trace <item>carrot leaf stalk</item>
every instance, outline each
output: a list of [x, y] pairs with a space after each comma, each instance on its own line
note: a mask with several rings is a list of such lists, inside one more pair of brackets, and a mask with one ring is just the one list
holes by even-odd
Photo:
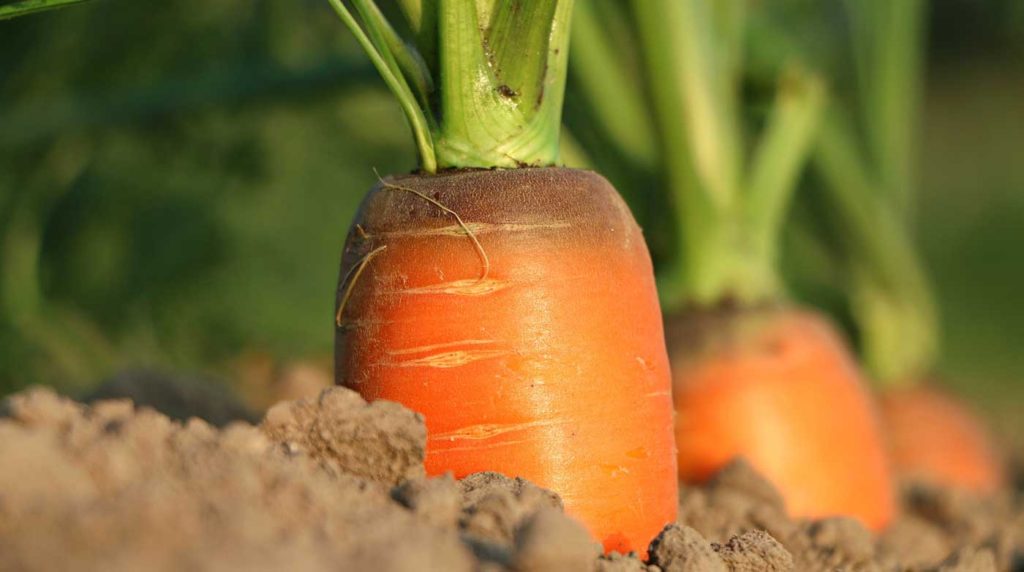
[[939, 320], [926, 271], [913, 245], [909, 212], [914, 193], [913, 168], [915, 117], [920, 79], [923, 6], [918, 0], [891, 3], [878, 0], [847, 3], [852, 25], [852, 45], [857, 68], [856, 106], [851, 113], [836, 106], [830, 110], [813, 159], [824, 184], [822, 188], [842, 235], [841, 244], [850, 269], [850, 307], [858, 324], [865, 363], [877, 381], [890, 386], [921, 379], [936, 360], [939, 343]]
[[657, 161], [656, 136], [652, 118], [646, 108], [648, 104], [642, 85], [642, 79], [634, 63], [636, 54], [629, 53], [630, 43], [621, 41], [628, 30], [624, 30], [628, 17], [622, 3], [596, 0], [576, 4], [572, 28], [572, 44], [587, 48], [570, 50], [572, 77], [581, 86], [580, 93], [594, 115], [593, 122], [606, 132], [606, 139], [601, 143], [621, 161], [629, 162], [627, 168], [653, 170]]
[[[781, 75], [775, 102], [764, 132], [756, 143], [748, 146], [740, 112], [739, 83], [745, 13], [740, 1], [709, 2], [702, 0], [634, 0], [633, 6], [648, 69], [667, 182], [674, 197], [680, 246], [679, 253], [659, 278], [664, 304], [670, 309], [689, 305], [706, 306], [728, 301], [751, 305], [778, 297], [781, 287], [776, 268], [776, 245], [784, 216], [803, 166], [808, 157], [826, 97], [824, 85], [817, 75], [794, 62]], [[746, 148], [753, 148], [753, 157], [745, 157]]]
[[444, 168], [489, 168], [551, 165], [557, 162], [562, 102], [564, 94], [572, 0], [534, 0], [526, 2], [495, 2], [488, 0], [402, 0], [399, 6], [413, 35], [409, 41], [401, 37], [372, 0], [328, 0], [345, 24], [350, 28], [398, 100], [410, 124], [419, 150], [421, 168], [430, 174]]
[[845, 0], [846, 11], [850, 18], [859, 96], [858, 105], [862, 120], [870, 161], [877, 172], [879, 190], [888, 196], [895, 209], [904, 215], [910, 210], [913, 197], [913, 157], [915, 150], [916, 108], [919, 101], [922, 60], [923, 0], [907, 0], [896, 2], [885, 0]]
[[87, 0], [17, 0], [6, 2], [0, 2], [0, 20], [4, 20], [20, 16], [47, 11], [84, 2]]

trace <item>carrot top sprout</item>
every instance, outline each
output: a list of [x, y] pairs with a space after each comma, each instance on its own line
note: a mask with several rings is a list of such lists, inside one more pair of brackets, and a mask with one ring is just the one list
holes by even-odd
[[84, 2], [87, 0], [15, 0], [13, 1], [0, 3], [0, 20], [5, 20], [20, 16], [51, 10]]
[[913, 245], [910, 228], [915, 190], [914, 175], [915, 136], [920, 87], [923, 5], [920, 0], [890, 3], [875, 1], [846, 3], [851, 27], [851, 45], [856, 71], [853, 105], [830, 107], [813, 160], [823, 181], [822, 190], [829, 204], [850, 274], [850, 307], [858, 325], [865, 364], [875, 379], [889, 387], [925, 377], [934, 364], [938, 348], [938, 317], [926, 271]]
[[569, 23], [573, 0], [538, 0], [530, 2], [495, 2], [491, 0], [403, 0], [398, 3], [409, 38], [403, 38], [372, 0], [352, 0], [348, 5], [341, 0], [330, 0], [331, 5], [356, 37], [399, 102], [412, 129], [418, 147], [421, 169], [430, 174], [446, 168], [478, 168], [552, 165], [558, 161], [558, 144], [568, 51]]
[[[799, 62], [793, 61], [779, 77], [775, 99], [761, 135], [752, 141], [742, 123], [740, 85], [743, 67], [744, 3], [737, 1], [708, 2], [695, 0], [636, 0], [630, 4], [632, 19], [619, 15], [607, 1], [579, 6], [575, 33], [579, 42], [605, 38], [604, 48], [610, 52], [620, 51], [608, 38], [623, 34], [639, 45], [647, 79], [640, 93], [630, 92], [615, 75], [633, 73], [628, 60], [619, 56], [617, 71], [597, 66], [594, 53], [574, 55], [574, 75], [608, 131], [621, 134], [628, 129], [615, 116], [619, 106], [610, 107], [602, 86], [627, 93], [619, 96], [623, 111], [637, 118], [644, 98], [650, 98], [652, 113], [643, 119], [631, 120], [641, 134], [650, 130], [659, 147], [654, 151], [644, 144], [625, 144], [638, 167], [654, 160], [659, 163], [672, 203], [674, 244], [663, 246], [659, 283], [663, 305], [669, 310], [687, 306], [712, 306], [726, 300], [747, 305], [779, 298], [781, 286], [775, 265], [777, 239], [788, 204], [809, 151], [826, 98], [823, 81]], [[631, 21], [636, 25], [623, 33], [621, 23]]]

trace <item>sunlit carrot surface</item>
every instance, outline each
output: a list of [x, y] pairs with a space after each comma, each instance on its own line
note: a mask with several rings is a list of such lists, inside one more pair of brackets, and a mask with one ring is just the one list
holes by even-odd
[[981, 421], [959, 401], [942, 391], [928, 387], [916, 386], [911, 388], [888, 390], [881, 399], [883, 418], [889, 441], [893, 467], [899, 477], [909, 480], [924, 481], [981, 493], [993, 493], [1004, 484], [1004, 471], [1001, 460]]
[[727, 311], [674, 328], [676, 333], [670, 336], [677, 418], [676, 429], [681, 479], [701, 483], [736, 457], [743, 457], [780, 489], [791, 515], [803, 517], [853, 516], [875, 531], [888, 523], [894, 512], [893, 489], [876, 411], [845, 345], [827, 321], [813, 313], [792, 309]]
[[676, 518], [677, 488], [669, 373], [659, 309], [646, 245], [626, 206], [606, 181], [591, 172], [552, 168], [466, 172], [436, 176], [387, 179], [365, 201], [346, 246], [338, 297], [343, 302], [337, 338], [336, 380], [372, 399], [396, 400], [425, 415], [429, 433], [426, 465], [430, 475], [452, 471], [456, 477], [487, 470], [524, 477], [561, 494], [568, 513], [580, 519], [608, 550], [643, 552], [662, 527]]

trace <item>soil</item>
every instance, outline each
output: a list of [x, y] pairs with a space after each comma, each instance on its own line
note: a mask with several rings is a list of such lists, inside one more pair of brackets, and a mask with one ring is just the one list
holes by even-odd
[[810, 522], [789, 519], [777, 492], [742, 461], [730, 465], [705, 486], [682, 489], [679, 522], [667, 526], [651, 545], [648, 563], [632, 554], [601, 556], [599, 546], [576, 521], [564, 515], [559, 497], [526, 481], [489, 472], [462, 478], [424, 476], [426, 430], [421, 416], [387, 401], [368, 404], [346, 388], [327, 389], [316, 399], [282, 403], [269, 410], [259, 426], [235, 421], [219, 429], [195, 418], [181, 423], [124, 399], [83, 405], [36, 387], [8, 399], [0, 429], [0, 570], [364, 570], [599, 571], [603, 572], [827, 570], [868, 571], [939, 570], [949, 572], [1024, 570], [1024, 511], [1020, 498], [1008, 492], [986, 499], [920, 486], [905, 487], [902, 517], [877, 539], [853, 520], [839, 518]]

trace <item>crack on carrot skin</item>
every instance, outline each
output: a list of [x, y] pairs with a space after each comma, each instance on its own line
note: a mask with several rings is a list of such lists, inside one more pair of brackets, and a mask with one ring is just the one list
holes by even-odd
[[379, 365], [398, 367], [414, 367], [451, 368], [459, 367], [473, 362], [511, 355], [509, 350], [495, 350], [460, 350], [448, 352], [444, 352], [429, 356], [408, 360], [390, 363], [384, 363]]
[[379, 181], [383, 188], [391, 190], [399, 190], [410, 193], [430, 203], [440, 209], [444, 212], [453, 216], [460, 227], [470, 239], [482, 260], [483, 268], [480, 278], [481, 281], [486, 279], [490, 270], [490, 262], [487, 254], [474, 232], [469, 228], [458, 213], [441, 203], [440, 201], [414, 189], [393, 184], [386, 181], [375, 171]]
[[659, 397], [668, 396], [672, 393], [669, 391], [656, 391], [658, 392], [654, 392], [648, 393], [643, 395], [643, 397], [651, 398], [652, 397]]
[[498, 343], [494, 340], [487, 340], [469, 339], [415, 347], [392, 350], [388, 350], [387, 353], [392, 356], [413, 354], [427, 352], [444, 348], [448, 348], [461, 345], [478, 345], [493, 344]]
[[428, 439], [452, 442], [458, 440], [484, 440], [508, 433], [542, 427], [564, 424], [564, 421], [548, 420], [541, 420], [514, 424], [481, 424], [468, 426], [452, 431], [433, 435]]
[[476, 279], [466, 279], [393, 291], [392, 294], [413, 295], [447, 294], [469, 296], [484, 296], [502, 290], [511, 286], [508, 282], [491, 279], [482, 280]]

